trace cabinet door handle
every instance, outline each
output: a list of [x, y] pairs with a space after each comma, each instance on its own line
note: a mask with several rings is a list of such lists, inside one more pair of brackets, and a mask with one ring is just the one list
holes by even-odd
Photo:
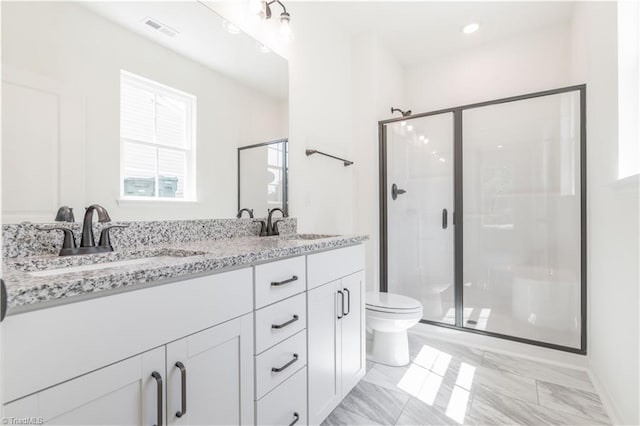
[[293, 317], [292, 319], [280, 324], [272, 324], [272, 328], [275, 329], [280, 329], [285, 327], [295, 322], [299, 319], [298, 315], [293, 315]]
[[163, 422], [163, 385], [162, 376], [157, 371], [153, 371], [151, 375], [156, 381], [157, 387], [157, 425], [153, 426], [162, 426]]
[[344, 311], [344, 303], [343, 306], [343, 316], [347, 316], [350, 312], [350, 292], [347, 288], [343, 288], [344, 292], [346, 292], [347, 296], [347, 306], [348, 310], [345, 314]]
[[338, 290], [337, 292], [341, 297], [341, 312], [337, 317], [338, 319], [342, 319], [344, 315], [344, 294], [342, 291]]
[[281, 367], [274, 367], [270, 370], [272, 370], [272, 372], [277, 372], [277, 373], [281, 372], [286, 369], [297, 361], [298, 361], [298, 354], [293, 353], [293, 359], [291, 360]]
[[180, 369], [181, 375], [181, 406], [182, 404], [181, 410], [177, 411], [175, 415], [179, 418], [186, 414], [187, 410], [187, 379], [186, 368], [182, 362], [178, 361], [175, 366]]
[[447, 229], [448, 225], [448, 212], [446, 208], [442, 210], [442, 229]]
[[298, 280], [298, 276], [294, 275], [289, 279], [277, 282], [271, 282], [271, 286], [274, 287], [281, 286]]
[[298, 413], [296, 412], [294, 412], [294, 417], [293, 421], [288, 425], [291, 426], [295, 425], [298, 421], [300, 417]]

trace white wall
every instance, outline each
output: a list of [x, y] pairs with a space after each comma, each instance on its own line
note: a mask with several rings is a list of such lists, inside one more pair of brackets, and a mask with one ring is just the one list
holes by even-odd
[[[25, 70], [46, 77], [72, 89], [84, 101], [86, 121], [85, 156], [79, 151], [73, 151], [74, 179], [85, 181], [85, 191], [81, 201], [61, 197], [59, 204], [71, 203], [79, 216], [86, 204], [99, 203], [106, 207], [114, 220], [186, 219], [193, 218], [229, 217], [235, 216], [237, 204], [236, 197], [237, 147], [287, 137], [286, 105], [128, 31], [72, 3], [9, 3], [3, 4], [2, 36], [5, 41], [2, 62], [20, 70]], [[197, 168], [198, 203], [162, 203], [162, 208], [151, 202], [119, 202], [119, 101], [120, 68], [195, 95], [198, 99]], [[4, 140], [5, 146], [13, 141]]]
[[405, 87], [407, 105], [416, 113], [451, 107], [570, 85], [570, 28], [567, 22], [518, 35], [459, 53], [434, 59], [407, 67]]
[[622, 187], [616, 184], [618, 159], [617, 154], [618, 129], [617, 100], [617, 69], [616, 4], [612, 2], [585, 2], [577, 4], [572, 25], [572, 42], [573, 48], [572, 67], [573, 79], [587, 82], [588, 205], [588, 321], [588, 347], [591, 369], [618, 423], [640, 424], [639, 357], [639, 299], [638, 198], [638, 186]]
[[366, 279], [368, 291], [376, 291], [379, 287], [379, 181], [379, 160], [378, 121], [389, 118], [391, 106], [404, 108], [404, 69], [394, 56], [379, 41], [375, 35], [367, 34], [355, 38], [352, 51], [354, 63], [353, 72], [355, 77], [352, 90], [354, 102], [353, 106], [354, 150], [353, 158], [355, 162], [355, 185], [354, 232], [371, 235], [371, 239], [366, 245]]

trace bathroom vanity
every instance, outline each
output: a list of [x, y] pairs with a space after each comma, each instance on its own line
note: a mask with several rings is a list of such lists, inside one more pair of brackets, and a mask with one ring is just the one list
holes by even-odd
[[[131, 259], [118, 258], [111, 264], [123, 266], [64, 273], [49, 272], [41, 262], [38, 267], [27, 268], [28, 261], [9, 263], [5, 277], [22, 277], [20, 286], [13, 287], [9, 278], [10, 310], [3, 324], [3, 398], [5, 418], [42, 418], [45, 423], [80, 424], [243, 424], [320, 424], [365, 373], [364, 256], [363, 237], [299, 236], [295, 234], [268, 238], [247, 237], [176, 244], [183, 257], [172, 256], [166, 247], [155, 257], [153, 250], [130, 255], [145, 256], [137, 263], [121, 263]], [[155, 271], [149, 276], [166, 278], [139, 280], [139, 271]], [[12, 291], [21, 293], [23, 298], [12, 297]]]

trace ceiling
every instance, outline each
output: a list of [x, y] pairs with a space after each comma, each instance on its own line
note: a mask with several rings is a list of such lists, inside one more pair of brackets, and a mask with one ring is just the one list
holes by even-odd
[[[257, 41], [245, 34], [230, 34], [223, 27], [224, 19], [202, 4], [192, 1], [142, 1], [138, 2], [118, 1], [88, 1], [80, 4], [92, 11], [137, 34], [174, 51], [220, 73], [279, 100], [288, 100], [288, 62], [274, 53], [260, 53], [257, 48]], [[175, 37], [170, 37], [144, 24], [145, 18], [151, 18], [179, 32]]]
[[[337, 24], [345, 31], [354, 36], [369, 34], [375, 34], [381, 43], [386, 46], [403, 65], [410, 65], [461, 50], [472, 48], [492, 41], [545, 26], [568, 21], [573, 14], [573, 2], [559, 1], [505, 1], [499, 2], [469, 1], [465, 2], [445, 1], [362, 1], [340, 2], [333, 1], [314, 4], [319, 19], [328, 20], [327, 28], [331, 28], [331, 24]], [[481, 24], [480, 30], [470, 35], [463, 34], [460, 30], [465, 25], [472, 22], [477, 22]]]

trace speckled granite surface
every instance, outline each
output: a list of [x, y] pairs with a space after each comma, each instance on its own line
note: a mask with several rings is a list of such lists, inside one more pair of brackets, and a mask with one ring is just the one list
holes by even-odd
[[[8, 292], [9, 313], [37, 308], [37, 303], [56, 301], [77, 296], [178, 277], [188, 278], [190, 274], [215, 271], [289, 256], [305, 254], [316, 251], [342, 247], [367, 241], [368, 236], [324, 236], [318, 239], [309, 239], [306, 235], [291, 234], [274, 237], [247, 237], [204, 239], [200, 241], [185, 241], [134, 247], [103, 254], [61, 257], [49, 254], [41, 256], [5, 258], [3, 273]], [[150, 258], [134, 265], [118, 266], [88, 271], [72, 272], [46, 277], [32, 276], [31, 272], [114, 261]]]
[[[252, 221], [259, 219], [234, 219], [225, 219], [119, 222], [110, 222], [106, 225], [129, 225], [124, 229], [114, 229], [110, 231], [112, 244], [117, 250], [124, 250], [174, 242], [190, 242], [194, 241], [253, 236], [258, 236], [260, 229], [260, 224]], [[58, 254], [63, 240], [63, 235], [61, 231], [46, 232], [35, 229], [34, 224], [28, 223], [2, 225], [2, 258], [9, 258]], [[56, 222], [36, 225], [44, 227], [64, 227], [73, 230], [78, 246], [80, 242], [82, 223], [78, 222], [72, 223]], [[283, 223], [279, 224], [280, 234], [290, 234], [296, 232], [297, 222], [295, 218], [285, 218]], [[94, 234], [97, 242], [99, 237], [103, 224], [94, 222]]]

